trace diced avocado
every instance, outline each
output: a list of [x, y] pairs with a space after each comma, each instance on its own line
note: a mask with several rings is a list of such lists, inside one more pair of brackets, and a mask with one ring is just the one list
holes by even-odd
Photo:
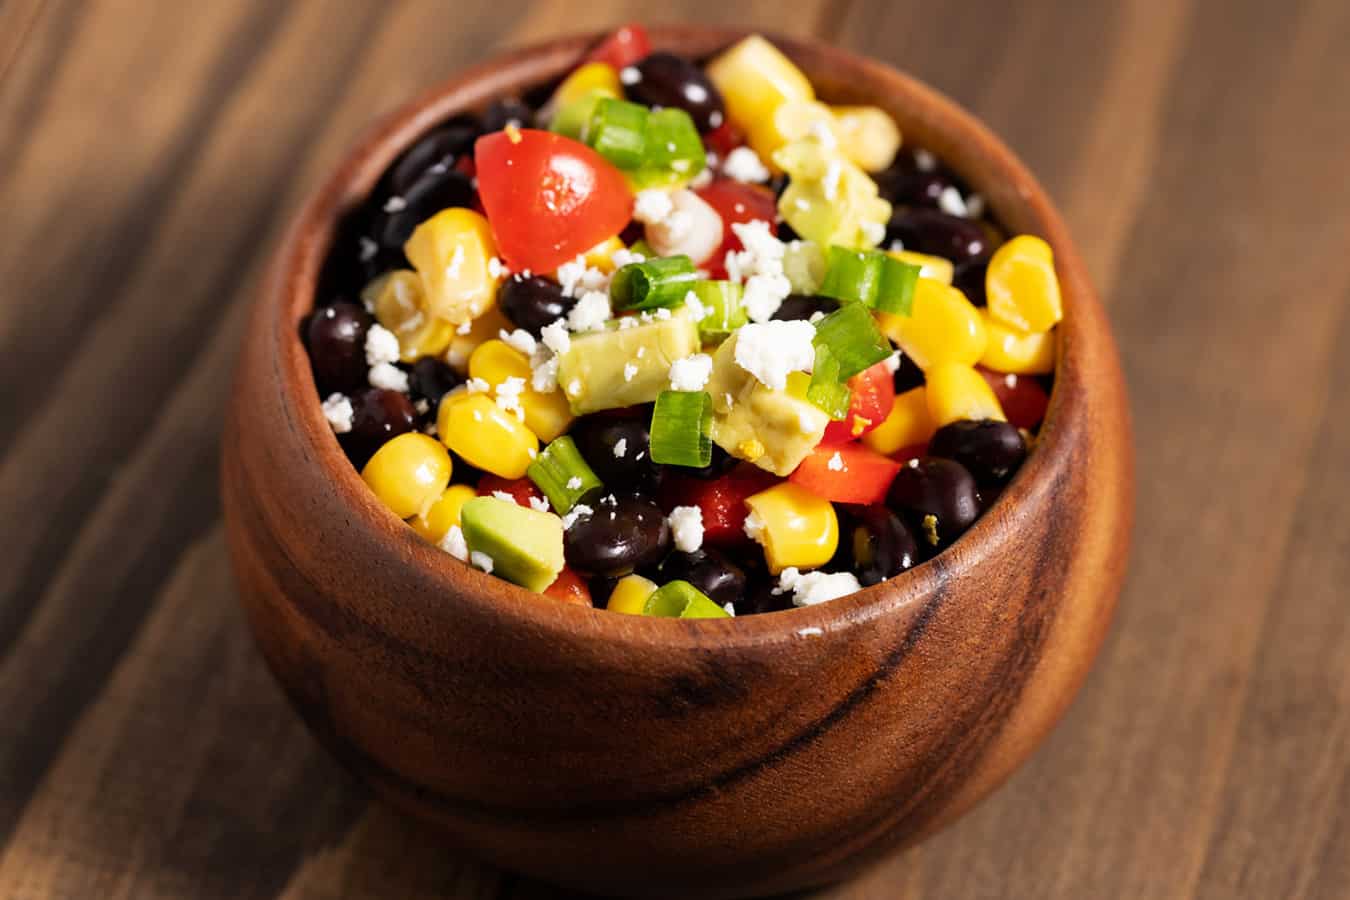
[[681, 580], [674, 580], [655, 590], [648, 598], [643, 609], [643, 615], [659, 617], [697, 618], [728, 618], [730, 614], [687, 581]]
[[810, 379], [803, 373], [791, 373], [786, 390], [770, 389], [735, 362], [735, 346], [739, 338], [739, 332], [724, 342], [714, 354], [712, 374], [707, 388], [713, 399], [712, 438], [727, 452], [780, 476], [787, 476], [818, 444], [830, 419], [826, 413], [805, 399], [806, 387]]
[[463, 535], [469, 551], [486, 554], [492, 561], [492, 573], [532, 591], [541, 592], [554, 581], [564, 566], [563, 526], [560, 517], [493, 497], [477, 497], [464, 503], [460, 513]]
[[852, 248], [874, 247], [881, 238], [892, 211], [890, 203], [880, 197], [877, 185], [868, 175], [836, 149], [828, 148], [813, 136], [787, 144], [773, 154], [773, 161], [790, 176], [789, 185], [779, 198], [779, 213], [798, 234], [822, 247], [834, 244]]
[[811, 295], [817, 292], [824, 280], [826, 272], [826, 257], [821, 247], [812, 241], [794, 240], [786, 245], [783, 261], [784, 273], [789, 280], [793, 293]]
[[573, 335], [569, 350], [559, 357], [558, 383], [567, 397], [574, 414], [581, 414], [654, 402], [661, 391], [670, 388], [669, 369], [674, 361], [698, 352], [700, 346], [697, 328], [684, 307], [674, 311], [658, 310], [633, 327], [621, 328], [613, 322], [604, 331]]

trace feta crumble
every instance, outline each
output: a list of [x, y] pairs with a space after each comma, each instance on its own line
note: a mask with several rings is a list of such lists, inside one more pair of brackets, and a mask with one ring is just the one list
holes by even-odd
[[619, 78], [622, 84], [626, 86], [630, 86], [635, 85], [641, 82], [642, 78], [640, 70], [633, 66], [627, 66], [619, 71]]
[[645, 262], [645, 256], [640, 253], [634, 252], [626, 248], [621, 248], [613, 253], [610, 258], [614, 269], [616, 270], [630, 264]]
[[964, 218], [968, 217], [968, 210], [964, 199], [959, 191], [954, 187], [949, 185], [940, 192], [938, 199], [938, 205], [941, 211], [947, 214]]
[[764, 385], [777, 391], [785, 388], [788, 373], [798, 371], [808, 371], [813, 367], [815, 351], [813, 343], [815, 328], [808, 322], [797, 320], [746, 324], [738, 331], [734, 355], [736, 364], [753, 375]]
[[566, 483], [566, 488], [569, 490], [578, 490], [582, 487], [583, 483], [582, 479], [578, 476], [571, 476]]
[[827, 463], [828, 470], [839, 472], [846, 471], [846, 465], [840, 453], [837, 450], [830, 458]]
[[570, 297], [581, 295], [589, 291], [607, 290], [609, 278], [603, 271], [587, 265], [585, 255], [578, 255], [576, 258], [559, 266], [556, 274], [564, 295]]
[[711, 376], [713, 361], [710, 355], [700, 353], [676, 360], [671, 364], [669, 374], [672, 391], [702, 391]]
[[812, 605], [846, 596], [861, 589], [861, 585], [855, 575], [849, 572], [829, 573], [814, 571], [802, 574], [796, 567], [788, 567], [780, 574], [778, 587], [774, 590], [778, 593], [793, 592], [793, 605], [800, 607]]
[[352, 430], [354, 410], [350, 400], [344, 393], [334, 393], [322, 402], [322, 409], [325, 417], [335, 433], [340, 434], [348, 433]]
[[611, 316], [610, 300], [608, 294], [600, 291], [586, 291], [568, 314], [568, 325], [572, 331], [579, 332], [595, 331], [603, 329], [604, 324]]
[[409, 381], [408, 374], [388, 362], [381, 362], [370, 369], [368, 375], [368, 381], [371, 386], [382, 389], [406, 393], [409, 389]]
[[395, 195], [389, 197], [383, 205], [383, 211], [392, 214], [403, 211], [407, 206], [406, 200], [401, 196]]
[[518, 504], [515, 496], [505, 491], [496, 490], [492, 492], [492, 496], [499, 500], [516, 505]]
[[682, 552], [691, 553], [698, 551], [702, 546], [704, 535], [704, 529], [701, 509], [696, 506], [676, 506], [669, 514], [668, 521], [676, 548]]
[[638, 372], [639, 368], [636, 364], [631, 362], [626, 364], [623, 369], [623, 377], [625, 382], [631, 382]]
[[665, 196], [672, 209], [664, 217], [647, 222], [644, 231], [645, 238], [657, 255], [664, 256], [687, 255], [696, 266], [709, 259], [721, 244], [724, 236], [723, 222], [720, 213], [691, 190], [681, 190]]
[[572, 507], [570, 511], [561, 517], [564, 529], [569, 529], [579, 518], [593, 514], [594, 510], [587, 505], [578, 503]]
[[483, 377], [472, 377], [466, 383], [466, 388], [469, 393], [486, 393], [491, 391], [491, 385]]
[[732, 602], [728, 602], [723, 605], [724, 612], [725, 610], [731, 618], [736, 616], [733, 604]]
[[547, 498], [530, 495], [528, 499], [530, 505], [535, 511], [546, 512], [550, 511], [550, 504]]
[[613, 456], [620, 459], [625, 457], [627, 450], [627, 443], [626, 438], [621, 438], [613, 445], [612, 450]]
[[460, 525], [452, 525], [439, 542], [437, 547], [462, 561], [466, 561], [468, 557], [468, 550]]
[[567, 329], [567, 324], [563, 319], [559, 319], [544, 327], [541, 331], [542, 343], [556, 354], [565, 354], [570, 348], [570, 336]]
[[734, 149], [728, 155], [722, 166], [723, 174], [736, 181], [744, 183], [762, 183], [769, 180], [770, 172], [753, 149], [743, 146]]
[[743, 530], [747, 537], [757, 543], [763, 544], [763, 537], [764, 523], [755, 512], [750, 512], [746, 517], [743, 524]]
[[510, 376], [497, 386], [496, 393], [496, 404], [504, 411], [514, 413], [520, 420], [524, 421], [524, 410], [520, 400], [526, 386], [525, 379], [517, 376]]
[[791, 292], [791, 282], [784, 274], [756, 274], [747, 279], [744, 286], [742, 301], [750, 321], [758, 323], [769, 322]]
[[379, 246], [372, 238], [363, 235], [359, 240], [359, 260], [364, 263], [370, 261], [378, 254]]
[[984, 196], [978, 193], [971, 193], [965, 200], [968, 217], [974, 219], [978, 219], [982, 217], [985, 211], [986, 203]]
[[378, 324], [373, 324], [368, 331], [364, 346], [367, 365], [373, 367], [383, 363], [394, 363], [400, 359], [401, 352], [399, 340], [393, 332]]
[[534, 354], [537, 347], [537, 341], [531, 334], [523, 329], [516, 329], [512, 332], [502, 328], [499, 332], [500, 340], [527, 356]]
[[549, 393], [557, 389], [557, 377], [559, 366], [559, 360], [546, 350], [538, 350], [531, 357], [530, 363], [532, 371], [531, 378], [531, 386], [537, 393]]
[[472, 551], [469, 556], [471, 564], [480, 569], [486, 573], [491, 574], [494, 567], [494, 562], [491, 556], [481, 551]]
[[669, 192], [658, 189], [647, 189], [638, 192], [635, 198], [633, 218], [645, 225], [651, 225], [664, 222], [673, 213], [674, 205]]
[[900, 350], [895, 350], [892, 354], [885, 359], [883, 363], [888, 373], [893, 375], [900, 369], [902, 354]]

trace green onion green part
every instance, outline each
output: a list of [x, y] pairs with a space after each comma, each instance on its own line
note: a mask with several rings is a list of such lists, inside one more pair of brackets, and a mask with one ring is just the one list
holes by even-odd
[[813, 372], [806, 394], [807, 400], [825, 412], [834, 420], [842, 420], [846, 417], [851, 401], [851, 390], [844, 379], [839, 377], [839, 364], [827, 345], [817, 344]]
[[890, 342], [881, 332], [869, 307], [859, 303], [846, 303], [816, 323], [815, 343], [818, 356], [820, 347], [826, 347], [838, 366], [838, 380], [844, 381], [892, 354]]
[[570, 436], [562, 436], [549, 443], [526, 470], [526, 474], [548, 499], [554, 511], [561, 515], [566, 514], [578, 503], [597, 495], [603, 488], [603, 483], [586, 462]]
[[877, 310], [888, 313], [905, 316], [910, 316], [912, 309], [914, 293], [921, 267], [900, 260], [888, 254], [882, 253], [880, 281], [874, 304]]
[[680, 178], [691, 178], [699, 173], [706, 164], [706, 152], [698, 132], [689, 114], [683, 109], [669, 107], [651, 111], [647, 122], [646, 147], [643, 169], [675, 172]]
[[605, 96], [595, 104], [586, 133], [590, 145], [602, 156], [621, 169], [636, 169], [643, 164], [647, 145], [646, 136], [649, 112], [646, 106]]
[[724, 338], [748, 322], [748, 316], [742, 304], [743, 289], [742, 285], [727, 281], [700, 280], [693, 283], [691, 289], [706, 312], [698, 323], [699, 334], [705, 343], [712, 343]]
[[640, 263], [631, 263], [619, 269], [612, 278], [610, 288], [611, 302], [616, 310], [646, 310], [661, 307], [673, 307], [681, 304], [697, 279], [695, 269], [689, 257], [681, 255], [646, 260]]
[[712, 404], [711, 397], [706, 391], [688, 392], [667, 390], [660, 393], [655, 403], [650, 430], [650, 457], [655, 463], [700, 468], [711, 463], [712, 447], [711, 434]]
[[855, 250], [831, 245], [826, 260], [826, 275], [817, 293], [847, 302], [854, 302], [892, 314], [909, 315], [920, 267], [899, 260], [887, 253], [876, 250]]
[[643, 610], [643, 615], [659, 617], [700, 618], [729, 618], [730, 614], [687, 581], [675, 580], [660, 587], [648, 598]]

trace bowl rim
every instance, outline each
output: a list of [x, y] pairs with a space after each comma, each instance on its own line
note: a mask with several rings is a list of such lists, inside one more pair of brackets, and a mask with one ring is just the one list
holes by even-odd
[[[280, 244], [258, 303], [278, 369], [273, 380], [304, 452], [296, 464], [321, 466], [353, 518], [352, 524], [388, 542], [442, 596], [485, 607], [490, 614], [525, 628], [574, 638], [580, 631], [612, 644], [676, 650], [750, 647], [839, 633], [919, 605], [949, 580], [981, 566], [1000, 550], [1002, 518], [1023, 505], [1064, 465], [1071, 465], [1078, 426], [1092, 418], [1091, 397], [1082, 390], [1083, 374], [1092, 368], [1090, 332], [1106, 328], [1100, 306], [1068, 231], [1043, 188], [1011, 150], [972, 114], [931, 87], [889, 65], [815, 40], [742, 27], [652, 26], [647, 29], [654, 47], [723, 46], [758, 32], [800, 64], [817, 84], [813, 69], [828, 67], [835, 78], [877, 87], [897, 104], [912, 105], [918, 116], [990, 168], [979, 171], [955, 168], [989, 199], [988, 184], [1007, 184], [1038, 233], [1053, 245], [1066, 311], [1058, 330], [1055, 382], [1034, 450], [1001, 495], [957, 541], [938, 556], [888, 580], [826, 603], [743, 617], [692, 620], [623, 615], [571, 604], [538, 602], [535, 594], [459, 561], [426, 542], [378, 502], [341, 449], [325, 417], [298, 325], [313, 308], [318, 277], [342, 217], [364, 198], [386, 167], [422, 133], [455, 113], [479, 107], [495, 98], [561, 74], [607, 31], [575, 34], [511, 49], [462, 70], [373, 122], [327, 178], [309, 192]], [[423, 611], [435, 621], [455, 604]]]

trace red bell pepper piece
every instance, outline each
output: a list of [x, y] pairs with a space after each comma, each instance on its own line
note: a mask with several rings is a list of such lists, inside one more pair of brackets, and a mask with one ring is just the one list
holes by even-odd
[[824, 433], [821, 444], [838, 444], [855, 440], [880, 425], [890, 413], [895, 401], [894, 379], [883, 361], [872, 366], [847, 380], [851, 391], [850, 407], [843, 420], [830, 422]]
[[584, 62], [604, 62], [618, 70], [638, 62], [651, 53], [650, 39], [645, 29], [640, 24], [630, 23], [618, 28], [599, 41], [586, 55]]
[[668, 511], [676, 506], [696, 506], [701, 510], [705, 543], [720, 547], [736, 546], [749, 541], [744, 532], [744, 522], [748, 512], [744, 502], [746, 498], [767, 488], [778, 480], [774, 475], [749, 464], [743, 464], [716, 479], [702, 480], [684, 474], [668, 478], [661, 492], [662, 505]]
[[476, 491], [479, 496], [491, 496], [497, 492], [503, 492], [512, 496], [517, 504], [526, 507], [530, 506], [530, 498], [542, 498], [541, 493], [532, 481], [524, 477], [517, 479], [508, 479], [486, 472], [479, 480]]
[[1049, 402], [1049, 395], [1034, 376], [1018, 375], [1007, 375], [980, 368], [980, 373], [995, 393], [1009, 422], [1016, 427], [1034, 430], [1044, 418]]
[[585, 581], [571, 569], [564, 567], [553, 583], [543, 591], [544, 595], [565, 604], [591, 607], [592, 603], [590, 592]]
[[883, 502], [894, 478], [901, 468], [901, 464], [860, 444], [854, 443], [819, 447], [799, 465], [789, 477], [790, 481], [823, 498], [834, 502], [858, 504], [871, 504]]

